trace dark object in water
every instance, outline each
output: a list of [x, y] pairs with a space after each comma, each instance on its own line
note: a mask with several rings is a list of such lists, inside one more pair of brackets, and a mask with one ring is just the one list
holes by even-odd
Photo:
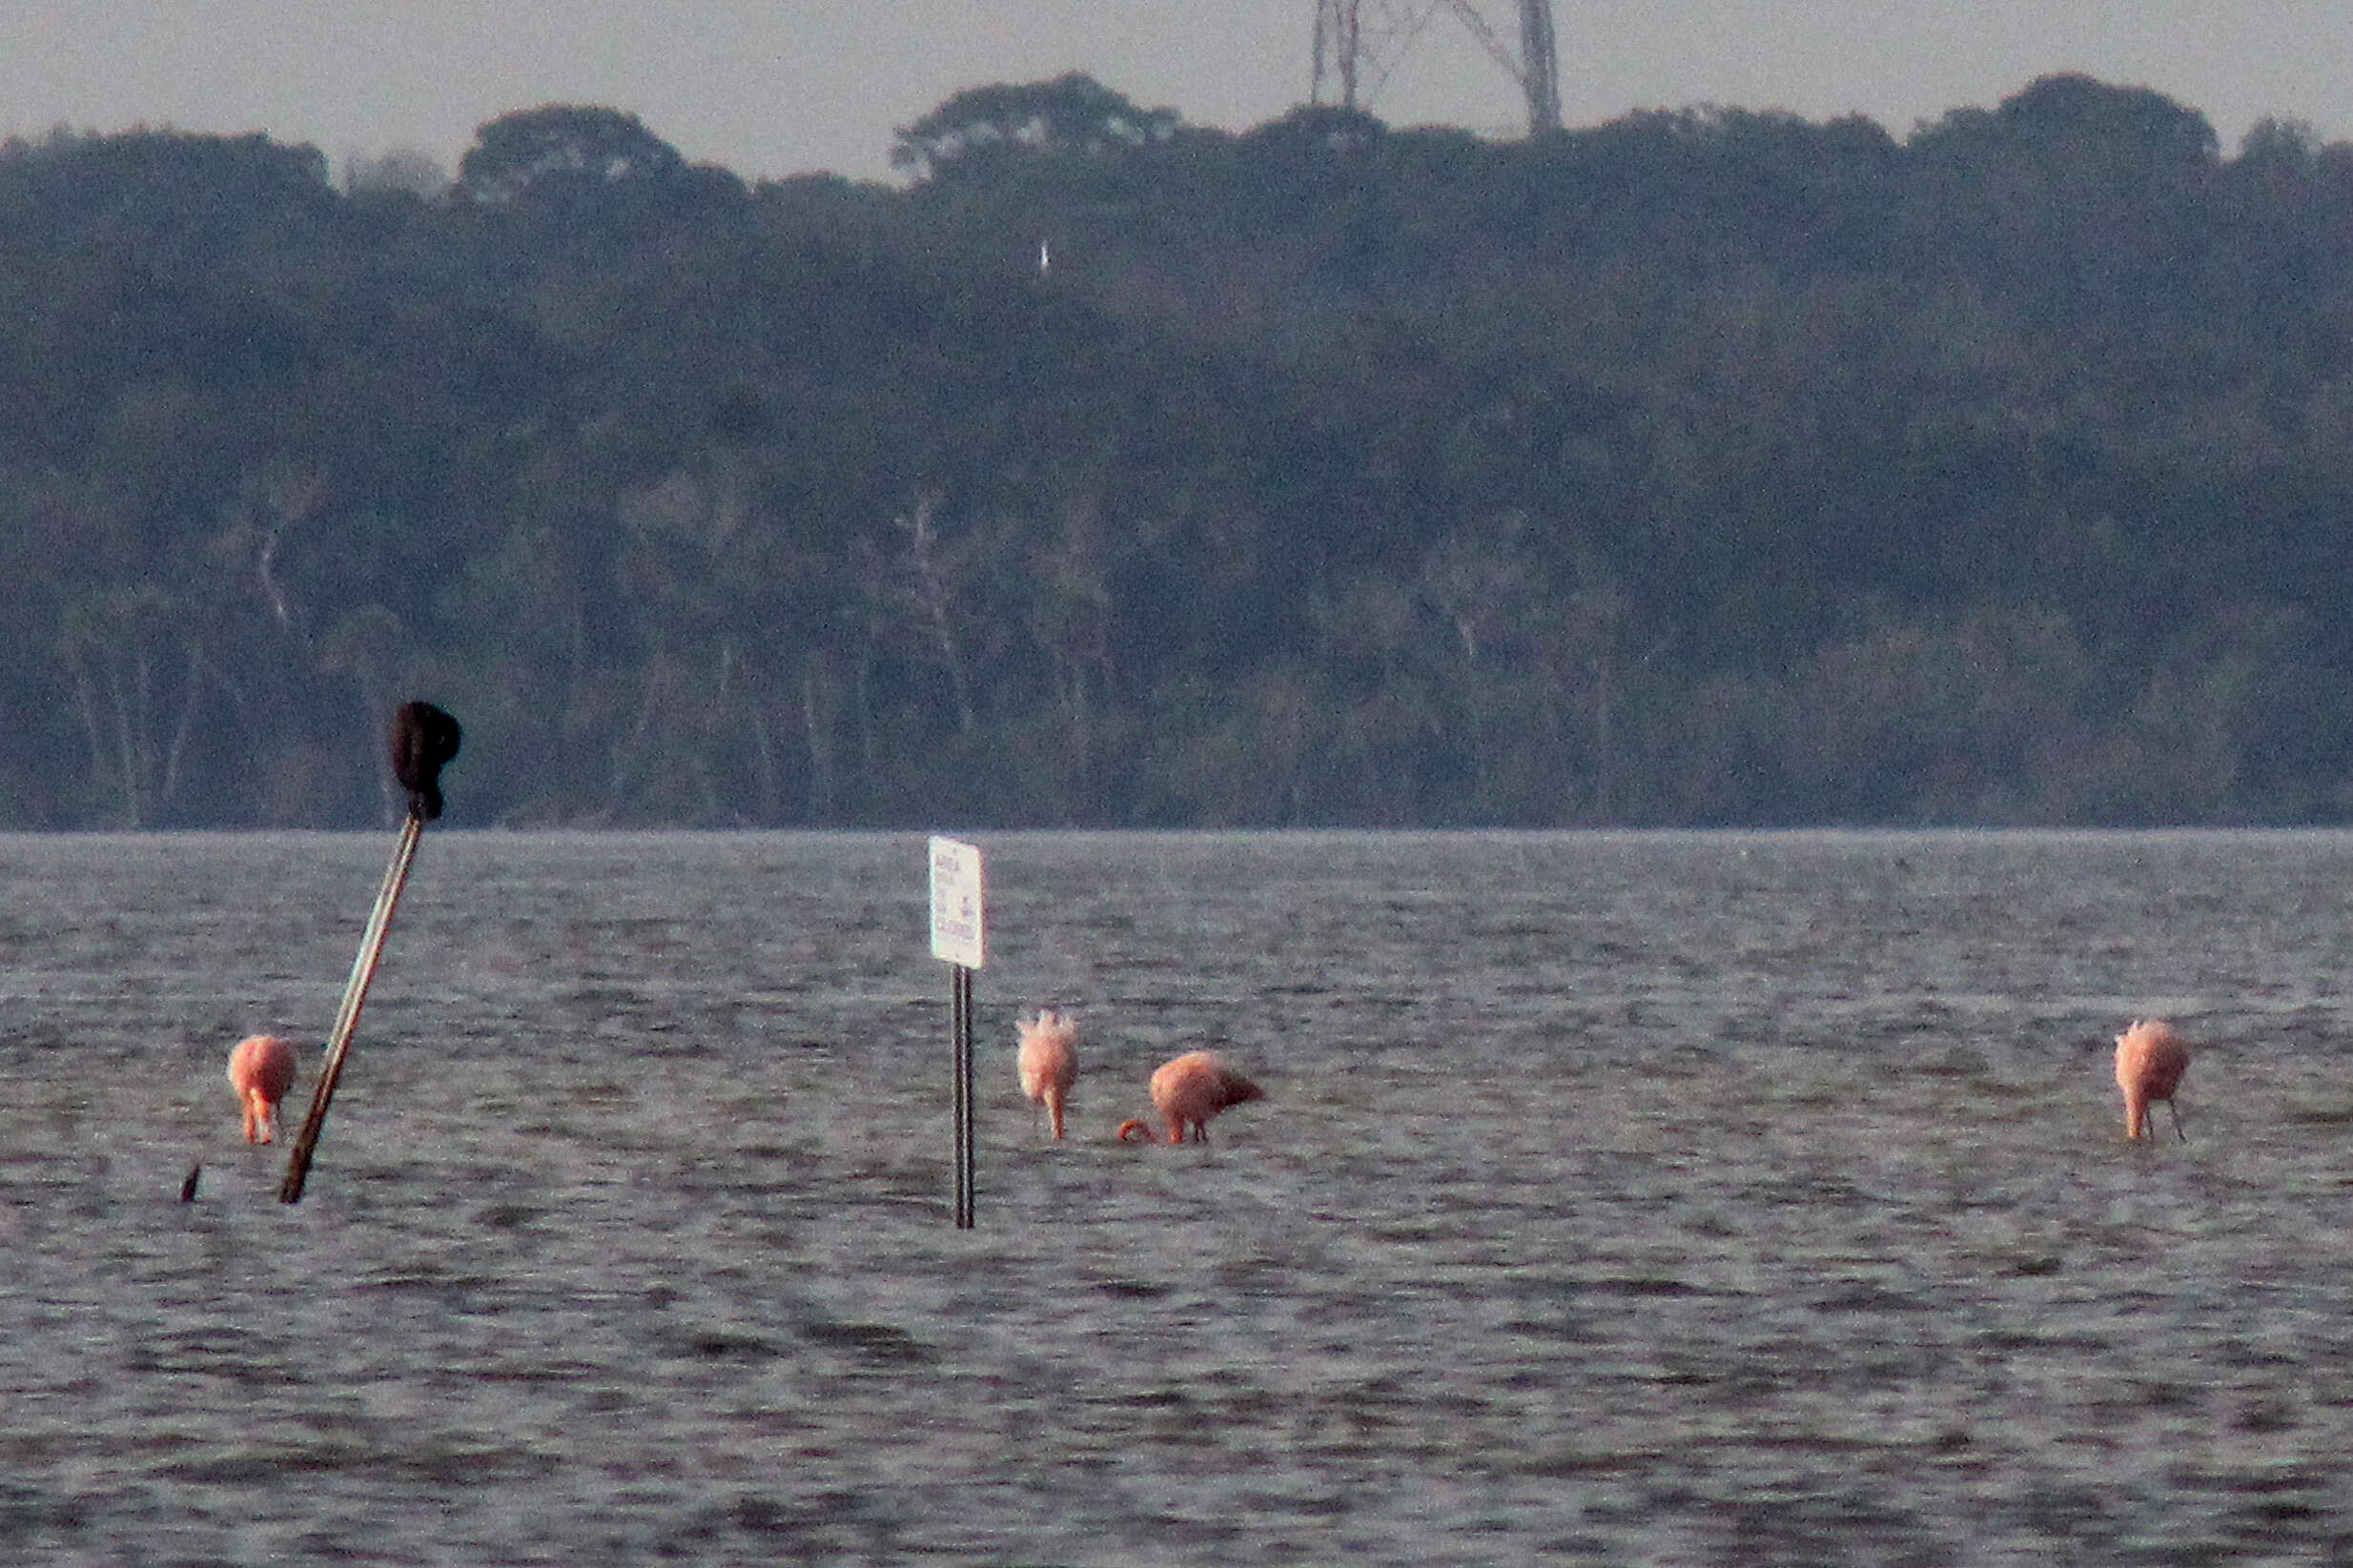
[[410, 793], [409, 814], [428, 822], [438, 819], [443, 808], [438, 782], [440, 769], [458, 755], [461, 739], [460, 726], [452, 716], [433, 704], [414, 700], [402, 704], [394, 715], [391, 752], [395, 777]]
[[196, 1195], [202, 1167], [198, 1164], [192, 1167], [181, 1186], [179, 1193], [179, 1201], [183, 1203], [193, 1202]]

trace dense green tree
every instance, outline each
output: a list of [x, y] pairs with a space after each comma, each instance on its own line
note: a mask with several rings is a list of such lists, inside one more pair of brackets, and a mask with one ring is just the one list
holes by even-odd
[[892, 165], [927, 178], [983, 174], [1014, 164], [1085, 163], [1130, 153], [1168, 141], [1181, 121], [1170, 108], [1144, 110], [1083, 73], [1072, 72], [1050, 81], [1017, 85], [1004, 84], [965, 90], [896, 134], [890, 154]]
[[356, 166], [338, 193], [318, 153], [254, 137], [51, 135], [0, 152], [0, 826], [352, 824], [398, 810], [377, 753], [390, 704], [428, 695], [467, 723], [455, 821], [799, 825], [2334, 822], [2353, 806], [2353, 150], [2269, 121], [2226, 159], [2203, 116], [2155, 92], [2065, 75], [1893, 136], [1867, 121], [1701, 107], [1507, 145], [1316, 106], [1237, 134], [1191, 126], [1078, 76], [964, 92], [898, 134], [903, 188], [812, 176], [746, 188], [614, 109], [551, 105], [489, 121], [452, 183]]
[[646, 129], [635, 114], [595, 106], [553, 105], [503, 115], [481, 126], [460, 166], [457, 187], [471, 199], [495, 205], [553, 192], [678, 181], [685, 175], [685, 160], [671, 146]]

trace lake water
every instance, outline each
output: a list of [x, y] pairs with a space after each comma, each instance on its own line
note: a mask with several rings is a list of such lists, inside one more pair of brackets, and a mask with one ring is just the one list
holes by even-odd
[[[2343, 1561], [2353, 1553], [2353, 1101], [2343, 980], [2353, 967], [2353, 837], [2339, 835], [970, 835], [989, 853], [991, 961], [975, 981], [981, 1059], [978, 1227], [952, 1229], [948, 970], [929, 958], [921, 835], [510, 835], [428, 832], [299, 1206], [274, 1201], [286, 1147], [246, 1149], [222, 1064], [246, 1031], [325, 1037], [391, 835], [0, 838], [0, 1560], [49, 1563], [2010, 1563]], [[1181, 1149], [1114, 1142], [1157, 1061], [1202, 1043], [1227, 1049], [1268, 1090]], [[2141, 1014], [2169, 1015], [2198, 1048], [2181, 1097], [2189, 1141], [2124, 1142], [2112, 1036]], [[1013, 1086], [1013, 1016], [1042, 1004], [1075, 1008], [1085, 1035], [1070, 1140], [1051, 1142]], [[285, 1119], [308, 1107], [315, 1049]]]

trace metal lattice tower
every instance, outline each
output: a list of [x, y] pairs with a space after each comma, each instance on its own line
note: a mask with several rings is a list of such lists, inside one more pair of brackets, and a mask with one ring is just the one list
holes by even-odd
[[1533, 139], [1563, 129], [1556, 43], [1549, 0], [1520, 0], [1521, 42], [1521, 79], [1525, 94], [1528, 115], [1528, 133]]
[[1482, 46], [1524, 89], [1531, 138], [1562, 129], [1557, 50], [1549, 0], [1518, 0], [1519, 49], [1509, 50], [1472, 0], [1317, 0], [1311, 101], [1323, 103], [1326, 80], [1337, 80], [1340, 105], [1355, 110], [1395, 65], [1397, 57], [1440, 10], [1451, 12], [1465, 25]]

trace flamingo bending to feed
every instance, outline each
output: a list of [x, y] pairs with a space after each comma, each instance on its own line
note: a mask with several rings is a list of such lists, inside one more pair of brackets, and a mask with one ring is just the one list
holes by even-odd
[[267, 1034], [256, 1034], [237, 1042], [231, 1054], [226, 1074], [240, 1097], [243, 1112], [243, 1136], [247, 1143], [268, 1144], [275, 1140], [278, 1106], [293, 1085], [297, 1069], [297, 1048], [289, 1040]]
[[1054, 1138], [1063, 1138], [1065, 1101], [1077, 1074], [1076, 1044], [1078, 1031], [1074, 1021], [1053, 1009], [1044, 1009], [1033, 1018], [1016, 1023], [1020, 1040], [1016, 1065], [1021, 1091], [1027, 1098], [1045, 1107]]
[[[1189, 1131], [1194, 1141], [1205, 1142], [1208, 1119], [1231, 1107], [1265, 1097], [1259, 1086], [1231, 1068], [1221, 1056], [1210, 1050], [1195, 1050], [1176, 1057], [1154, 1071], [1147, 1092], [1168, 1127], [1167, 1142], [1183, 1143]], [[1120, 1141], [1151, 1141], [1153, 1134], [1147, 1123], [1132, 1119], [1116, 1129]]]
[[2153, 1133], [2152, 1106], [2163, 1100], [2172, 1112], [2179, 1138], [2187, 1141], [2173, 1099], [2189, 1063], [2189, 1048], [2163, 1020], [2136, 1021], [2117, 1039], [2116, 1076], [2124, 1096], [2128, 1139], [2139, 1139], [2145, 1131]]

